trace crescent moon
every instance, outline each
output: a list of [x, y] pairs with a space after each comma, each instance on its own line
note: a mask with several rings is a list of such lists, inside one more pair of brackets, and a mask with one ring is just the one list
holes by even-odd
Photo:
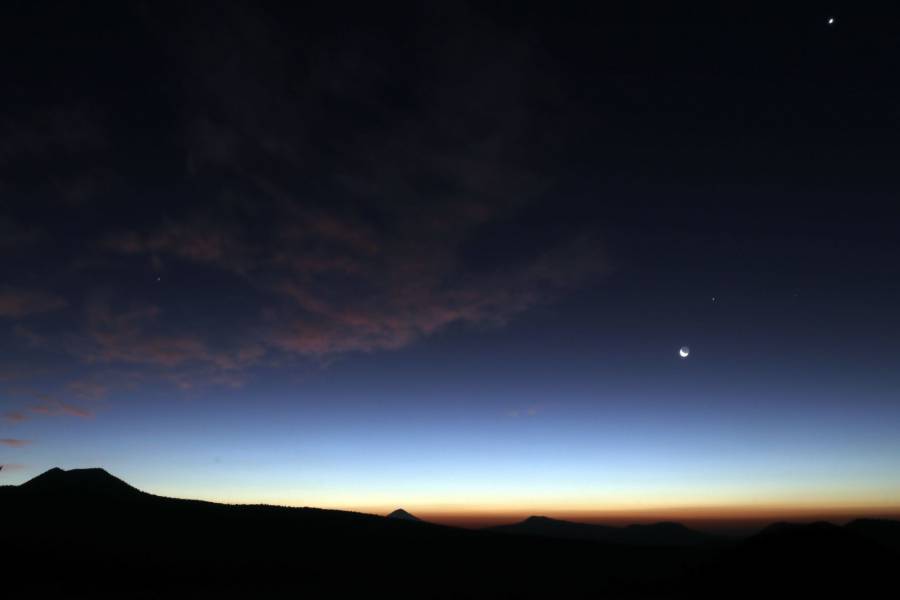
[[685, 346], [684, 346], [679, 349], [679, 353], [680, 357], [685, 358], [689, 357], [690, 351], [689, 347]]

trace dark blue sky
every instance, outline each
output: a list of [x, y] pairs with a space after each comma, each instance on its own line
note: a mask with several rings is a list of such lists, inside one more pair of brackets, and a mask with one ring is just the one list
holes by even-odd
[[0, 161], [0, 461], [4, 483], [20, 482], [49, 467], [103, 466], [149, 492], [224, 500], [277, 502], [383, 511], [401, 505], [417, 513], [472, 518], [535, 513], [613, 517], [887, 513], [900, 511], [900, 375], [897, 131], [897, 14], [864, 14], [838, 5], [815, 12], [647, 10], [631, 14], [527, 4], [311, 9], [281, 3], [202, 5], [15, 3], [4, 10]]

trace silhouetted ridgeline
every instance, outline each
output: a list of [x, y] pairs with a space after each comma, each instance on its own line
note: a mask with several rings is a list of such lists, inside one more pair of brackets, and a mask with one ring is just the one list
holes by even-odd
[[232, 597], [315, 597], [370, 596], [432, 598], [485, 597], [746, 597], [837, 592], [853, 597], [874, 596], [881, 586], [893, 586], [900, 526], [896, 521], [859, 520], [841, 528], [830, 524], [776, 525], [739, 544], [724, 542], [674, 523], [622, 528], [580, 524], [537, 517], [489, 531], [472, 531], [421, 522], [402, 510], [387, 517], [321, 509], [239, 506], [158, 497], [140, 491], [100, 469], [62, 471], [54, 468], [21, 486], [0, 488], [4, 547], [10, 557], [5, 563], [4, 588], [12, 597]]
[[533, 516], [519, 523], [488, 528], [489, 531], [513, 534], [542, 536], [565, 539], [589, 540], [616, 544], [654, 546], [694, 546], [703, 544], [720, 543], [725, 542], [716, 536], [692, 530], [678, 523], [664, 522], [645, 525], [633, 525], [621, 527], [576, 523], [539, 516]]

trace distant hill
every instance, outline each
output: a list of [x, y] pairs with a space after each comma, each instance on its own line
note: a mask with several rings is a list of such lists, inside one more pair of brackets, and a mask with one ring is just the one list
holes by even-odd
[[814, 531], [828, 531], [841, 529], [838, 525], [824, 521], [817, 521], [811, 523], [777, 522], [771, 524], [765, 527], [752, 537], [758, 539], [763, 539], [772, 536], [776, 536], [794, 534], [801, 531], [807, 534]]
[[857, 519], [847, 524], [845, 528], [865, 538], [896, 549], [900, 550], [900, 521], [883, 519]]
[[580, 523], [554, 519], [542, 516], [532, 516], [518, 523], [491, 527], [487, 530], [500, 533], [524, 535], [536, 535], [555, 538], [568, 539], [587, 540], [618, 544], [656, 546], [689, 546], [718, 541], [717, 537], [690, 529], [678, 523], [666, 522], [643, 525], [631, 525], [623, 527]]
[[886, 574], [894, 571], [896, 562], [900, 557], [850, 529], [826, 522], [804, 523], [776, 523], [750, 537], [723, 556], [706, 582], [709, 586], [723, 589], [737, 581], [742, 581], [742, 593], [747, 597], [768, 597], [773, 595], [773, 583], [777, 583], [778, 597], [875, 597], [880, 586], [886, 583]]
[[389, 518], [411, 521], [422, 522], [419, 518], [413, 515], [402, 508], [397, 509], [386, 516]]

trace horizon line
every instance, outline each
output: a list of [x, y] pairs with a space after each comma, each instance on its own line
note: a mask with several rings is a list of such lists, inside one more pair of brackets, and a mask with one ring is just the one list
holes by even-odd
[[[900, 504], [835, 503], [830, 505], [814, 505], [810, 503], [758, 502], [743, 504], [678, 505], [596, 507], [578, 508], [540, 504], [502, 508], [498, 506], [451, 503], [434, 503], [400, 502], [394, 505], [383, 503], [365, 504], [351, 503], [332, 505], [317, 505], [293, 501], [248, 501], [211, 496], [162, 493], [135, 487], [144, 493], [182, 500], [192, 500], [239, 506], [271, 506], [287, 508], [309, 508], [360, 513], [384, 517], [399, 508], [403, 508], [422, 520], [431, 523], [456, 527], [479, 528], [514, 523], [535, 516], [588, 524], [619, 526], [674, 521], [701, 529], [755, 528], [761, 525], [784, 521], [804, 522], [827, 521], [842, 523], [864, 518], [900, 519]], [[15, 484], [3, 484], [17, 486], [54, 469], [65, 471], [99, 469], [130, 485], [129, 481], [111, 473], [103, 467], [81, 467], [65, 469], [53, 466]]]

